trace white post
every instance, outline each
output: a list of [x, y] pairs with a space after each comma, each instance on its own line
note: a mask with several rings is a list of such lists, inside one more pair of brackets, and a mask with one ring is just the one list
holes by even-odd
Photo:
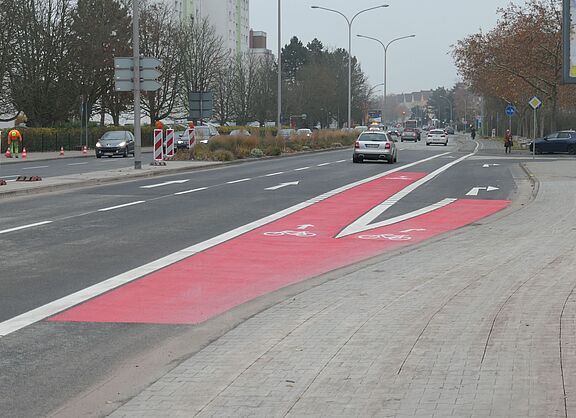
[[133, 35], [132, 39], [133, 45], [133, 67], [134, 108], [134, 126], [135, 148], [134, 154], [135, 158], [134, 165], [135, 169], [142, 169], [141, 146], [141, 125], [140, 92], [140, 69], [139, 36], [139, 0], [133, 0]]

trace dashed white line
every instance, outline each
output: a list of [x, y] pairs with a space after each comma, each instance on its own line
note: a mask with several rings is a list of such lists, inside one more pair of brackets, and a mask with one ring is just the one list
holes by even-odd
[[44, 222], [39, 222], [31, 224], [21, 226], [8, 229], [0, 231], [0, 234], [3, 234], [16, 231], [44, 225], [52, 223], [54, 221], [42, 221]]
[[235, 180], [227, 182], [227, 184], [233, 184], [249, 181], [253, 179], [250, 178], [245, 178], [243, 179]]
[[174, 184], [181, 184], [185, 183], [189, 181], [189, 179], [182, 179], [184, 180], [179, 180], [169, 181], [161, 183], [143, 186], [142, 186], [139, 188], [146, 189], [150, 189], [154, 188], [161, 187]]
[[300, 171], [309, 169], [311, 167], [307, 166], [309, 167], [305, 167], [294, 169], [294, 171]]
[[196, 192], [206, 190], [209, 188], [207, 187], [200, 187], [202, 188], [191, 189], [193, 190], [188, 190], [180, 192], [177, 192], [173, 194], [175, 195], [182, 195]]
[[322, 163], [317, 165], [317, 167], [320, 167], [332, 164], [329, 162], [327, 163]]
[[280, 175], [285, 173], [283, 172], [278, 172], [274, 173], [267, 174], [263, 177], [270, 177]]
[[66, 164], [69, 166], [84, 165], [89, 163], [87, 162], [81, 162], [79, 163], [74, 163]]
[[49, 168], [49, 166], [37, 166], [33, 167], [30, 167], [22, 168], [22, 170], [28, 170], [44, 168]]
[[333, 162], [336, 163], [341, 163], [349, 161], [345, 159], [341, 160], [340, 160]]
[[134, 201], [136, 202], [132, 202], [124, 204], [106, 208], [100, 209], [97, 211], [102, 212], [113, 210], [131, 206], [136, 205], [143, 203], [145, 203], [145, 201]]

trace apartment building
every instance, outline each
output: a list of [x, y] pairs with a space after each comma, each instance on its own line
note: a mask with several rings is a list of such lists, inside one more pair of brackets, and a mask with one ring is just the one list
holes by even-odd
[[249, 48], [250, 36], [249, 13], [249, 0], [173, 0], [175, 12], [178, 13], [181, 19], [185, 19], [191, 17], [195, 19], [201, 19], [208, 18], [210, 22], [214, 27], [218, 35], [222, 37], [225, 46], [232, 55], [247, 52]]

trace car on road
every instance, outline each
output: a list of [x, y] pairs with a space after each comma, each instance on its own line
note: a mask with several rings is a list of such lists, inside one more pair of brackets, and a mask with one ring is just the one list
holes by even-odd
[[364, 125], [358, 125], [353, 128], [354, 130], [355, 131], [359, 133], [366, 131], [369, 129], [368, 126]]
[[302, 137], [311, 137], [312, 135], [312, 130], [307, 128], [301, 128], [296, 131], [296, 135]]
[[196, 142], [198, 142], [206, 144], [212, 137], [220, 135], [218, 131], [214, 126], [208, 125], [203, 125], [194, 127], [195, 138]]
[[388, 130], [387, 132], [389, 135], [394, 141], [394, 142], [398, 142], [398, 139], [399, 141], [401, 135], [400, 134], [397, 130]]
[[434, 144], [438, 144], [442, 145], [447, 146], [448, 142], [448, 134], [442, 129], [431, 129], [427, 134], [426, 141], [426, 145], [428, 146]]
[[296, 131], [295, 129], [287, 128], [285, 129], [280, 129], [278, 132], [278, 136], [283, 138], [286, 139], [290, 139], [291, 137], [296, 135]]
[[110, 157], [118, 155], [126, 157], [130, 154], [134, 155], [135, 151], [134, 149], [135, 141], [132, 132], [128, 131], [122, 131], [109, 131], [103, 134], [103, 135], [97, 142], [95, 146], [96, 150], [96, 159], [106, 155]]
[[444, 128], [446, 129], [445, 130], [448, 135], [454, 135], [455, 133], [455, 131], [453, 127], [452, 126], [448, 126]]
[[417, 142], [418, 140], [418, 133], [415, 128], [405, 128], [401, 135], [401, 142], [408, 141], [412, 141]]
[[[576, 131], [569, 130], [565, 131], [561, 131], [550, 134], [542, 138], [535, 139], [536, 146], [535, 151], [536, 154], [549, 153], [567, 153], [572, 155], [576, 155]], [[533, 151], [533, 143], [530, 143], [529, 148], [532, 153]]]
[[245, 129], [235, 129], [237, 130], [233, 130], [230, 132], [230, 136], [249, 136], [251, 135], [249, 131]]
[[367, 131], [360, 134], [355, 142], [353, 152], [352, 161], [355, 163], [360, 163], [366, 160], [384, 160], [390, 163], [396, 163], [398, 154], [396, 144], [390, 135], [383, 131]]

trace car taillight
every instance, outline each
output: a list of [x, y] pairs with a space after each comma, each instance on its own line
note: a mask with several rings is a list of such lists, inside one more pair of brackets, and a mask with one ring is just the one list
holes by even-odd
[[355, 142], [355, 148], [360, 148], [360, 144], [357, 140], [357, 142]]
[[391, 148], [391, 144], [390, 143], [386, 143], [385, 145], [385, 149], [390, 149]]

